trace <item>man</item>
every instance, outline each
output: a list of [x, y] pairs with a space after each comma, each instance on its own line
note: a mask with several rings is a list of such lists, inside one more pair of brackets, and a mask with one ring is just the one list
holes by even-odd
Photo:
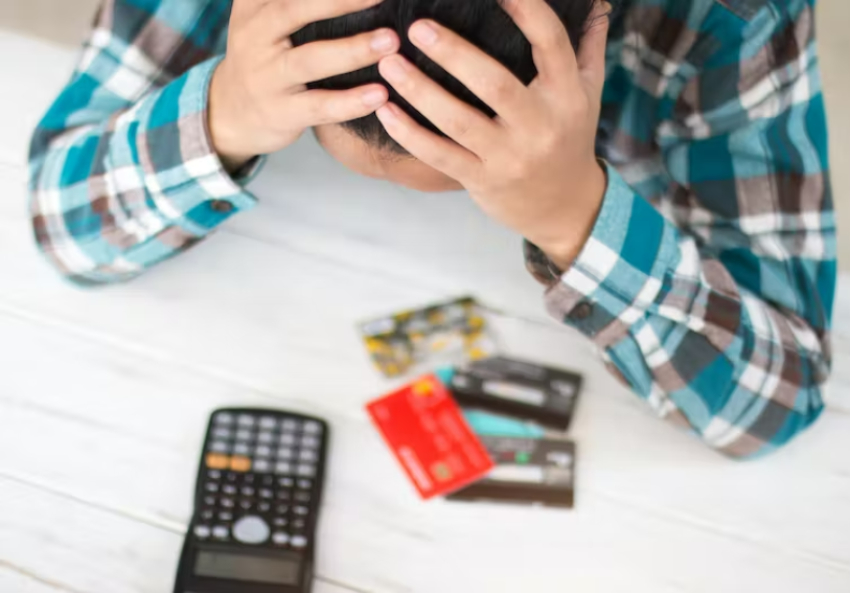
[[88, 284], [124, 280], [196, 243], [228, 217], [256, 203], [245, 189], [260, 156], [284, 148], [310, 127], [329, 153], [356, 171], [429, 191], [464, 188], [487, 214], [525, 237], [528, 267], [545, 286], [548, 311], [596, 342], [615, 374], [663, 416], [689, 428], [711, 446], [731, 456], [746, 457], [773, 450], [807, 427], [823, 409], [821, 389], [831, 366], [828, 335], [835, 284], [835, 228], [828, 174], [825, 119], [814, 41], [813, 0], [630, 0], [609, 22], [607, 6], [579, 0], [457, 0], [237, 0], [232, 4], [218, 0], [110, 0], [106, 4], [72, 81], [43, 120], [33, 140], [31, 192], [35, 235], [46, 256], [70, 279]]

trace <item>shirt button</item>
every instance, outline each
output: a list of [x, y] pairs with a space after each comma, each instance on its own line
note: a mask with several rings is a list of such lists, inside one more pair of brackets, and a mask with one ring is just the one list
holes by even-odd
[[578, 304], [570, 316], [573, 320], [582, 321], [588, 319], [592, 315], [593, 311], [593, 306], [587, 302], [583, 302]]
[[224, 214], [229, 213], [233, 211], [234, 207], [232, 203], [224, 200], [212, 200], [210, 203], [210, 208], [215, 212]]

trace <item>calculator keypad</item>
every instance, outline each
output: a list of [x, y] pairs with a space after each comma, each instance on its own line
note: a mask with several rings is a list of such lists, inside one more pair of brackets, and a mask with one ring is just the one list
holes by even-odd
[[194, 533], [198, 539], [282, 548], [303, 549], [308, 545], [308, 530], [315, 485], [314, 479], [318, 474], [323, 427], [315, 421], [265, 415], [219, 412], [214, 417], [205, 453], [206, 470], [202, 477], [201, 505]]

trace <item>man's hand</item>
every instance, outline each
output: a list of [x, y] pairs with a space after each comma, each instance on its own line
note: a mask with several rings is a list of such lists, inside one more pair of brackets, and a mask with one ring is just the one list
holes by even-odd
[[378, 4], [383, 0], [234, 0], [226, 56], [214, 74], [210, 91], [210, 126], [213, 143], [223, 162], [230, 170], [234, 170], [255, 156], [279, 150], [294, 142], [305, 129], [316, 125], [342, 122], [368, 115], [387, 102], [388, 92], [382, 84], [373, 84], [345, 91], [306, 90], [307, 83], [374, 65], [383, 57], [396, 52], [400, 42], [393, 30], [383, 29], [345, 39], [317, 42], [294, 48], [288, 36], [310, 23], [362, 10]]
[[530, 41], [539, 75], [527, 88], [509, 70], [453, 32], [428, 19], [413, 24], [409, 32], [411, 41], [434, 61], [459, 80], [499, 115], [494, 120], [451, 95], [398, 54], [381, 60], [380, 73], [410, 103], [450, 138], [442, 138], [424, 129], [391, 102], [376, 111], [388, 133], [412, 155], [463, 184], [486, 213], [538, 245], [559, 266], [566, 269], [580, 252], [592, 229], [606, 189], [606, 176], [595, 155], [595, 144], [605, 72], [605, 53], [610, 5], [598, 3], [578, 53], [573, 50], [567, 31], [545, 0], [503, 0], [503, 7]]

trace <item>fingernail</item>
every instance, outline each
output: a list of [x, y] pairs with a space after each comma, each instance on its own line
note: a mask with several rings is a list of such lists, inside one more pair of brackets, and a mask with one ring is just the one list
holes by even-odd
[[371, 47], [374, 51], [382, 53], [391, 51], [391, 50], [395, 49], [395, 42], [396, 44], [395, 36], [388, 32], [384, 31], [377, 34], [371, 39]]
[[362, 99], [363, 102], [366, 106], [373, 107], [383, 104], [387, 100], [387, 95], [383, 90], [373, 89], [363, 94]]
[[394, 110], [394, 105], [388, 104], [379, 109], [376, 113], [381, 121], [385, 124], [390, 125], [394, 124], [398, 122], [398, 118]]
[[434, 45], [438, 39], [438, 33], [435, 27], [426, 21], [419, 21], [412, 26], [409, 32], [410, 37], [421, 44], [427, 46]]
[[382, 62], [381, 73], [389, 82], [399, 82], [405, 80], [407, 77], [407, 69], [406, 65], [402, 59], [395, 57], [397, 58], [386, 59]]

